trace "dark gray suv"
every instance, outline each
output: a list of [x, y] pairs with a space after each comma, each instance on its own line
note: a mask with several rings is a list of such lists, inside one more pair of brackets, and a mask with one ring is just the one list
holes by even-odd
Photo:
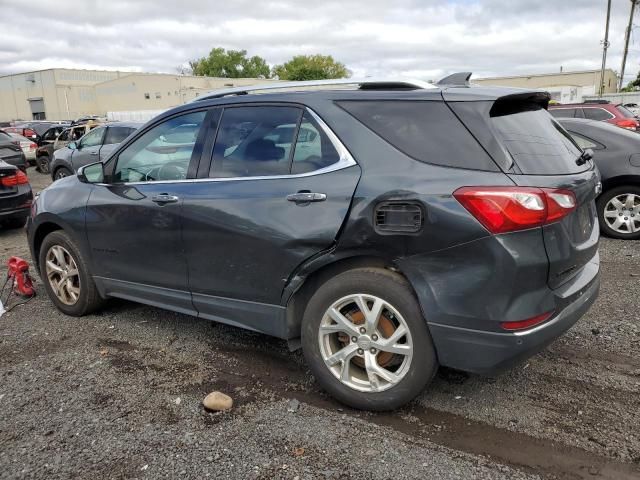
[[80, 316], [95, 310], [109, 297], [123, 298], [280, 337], [302, 347], [309, 366], [320, 384], [339, 400], [354, 407], [375, 410], [396, 408], [414, 398], [432, 379], [439, 365], [480, 373], [494, 372], [537, 352], [573, 325], [595, 300], [599, 287], [598, 226], [594, 204], [600, 180], [593, 163], [547, 111], [549, 95], [535, 91], [472, 87], [454, 75], [435, 86], [418, 81], [350, 80], [271, 85], [217, 91], [156, 117], [121, 144], [108, 161], [80, 168], [78, 175], [57, 181], [39, 195], [28, 224], [30, 248], [51, 300], [65, 314]]

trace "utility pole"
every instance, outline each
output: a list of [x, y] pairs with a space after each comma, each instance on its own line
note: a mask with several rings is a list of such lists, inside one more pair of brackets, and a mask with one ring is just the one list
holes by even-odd
[[625, 43], [622, 62], [619, 82], [618, 91], [621, 91], [623, 87], [624, 75], [629, 44], [632, 27], [633, 18], [637, 0], [631, 0], [631, 6], [628, 25], [625, 32]]
[[606, 23], [605, 32], [605, 37], [603, 43], [603, 50], [601, 71], [600, 78], [599, 92], [598, 93], [599, 97], [603, 96], [604, 90], [604, 75], [605, 71], [606, 63], [607, 50], [609, 46], [608, 36], [609, 32], [610, 15], [611, 7], [611, 0], [608, 0], [607, 9]]

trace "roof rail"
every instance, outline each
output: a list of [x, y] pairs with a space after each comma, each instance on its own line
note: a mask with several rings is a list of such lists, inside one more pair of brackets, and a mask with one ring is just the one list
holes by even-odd
[[192, 102], [234, 95], [245, 95], [251, 92], [271, 90], [297, 89], [311, 87], [333, 86], [346, 85], [355, 85], [362, 89], [406, 88], [411, 89], [424, 89], [437, 88], [432, 84], [421, 80], [389, 78], [366, 78], [364, 79], [335, 79], [276, 83], [276, 82], [223, 89], [211, 91], [192, 100]]
[[447, 76], [438, 81], [435, 85], [462, 86], [470, 86], [469, 80], [473, 72], [458, 72]]

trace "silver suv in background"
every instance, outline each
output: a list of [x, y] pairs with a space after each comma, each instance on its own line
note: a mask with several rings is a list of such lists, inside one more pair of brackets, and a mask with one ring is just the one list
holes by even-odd
[[92, 129], [78, 140], [69, 142], [66, 147], [55, 150], [53, 154], [53, 159], [50, 164], [49, 172], [54, 180], [66, 177], [75, 173], [79, 167], [100, 161], [105, 161], [119, 144], [140, 127], [143, 123], [133, 122], [120, 122], [112, 124], [106, 124]]

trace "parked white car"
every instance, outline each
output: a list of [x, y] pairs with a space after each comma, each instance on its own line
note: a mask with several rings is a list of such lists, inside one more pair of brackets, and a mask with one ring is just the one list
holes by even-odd
[[20, 142], [20, 146], [28, 162], [31, 163], [35, 162], [36, 154], [37, 144], [28, 138], [16, 133], [7, 133], [12, 137]]

